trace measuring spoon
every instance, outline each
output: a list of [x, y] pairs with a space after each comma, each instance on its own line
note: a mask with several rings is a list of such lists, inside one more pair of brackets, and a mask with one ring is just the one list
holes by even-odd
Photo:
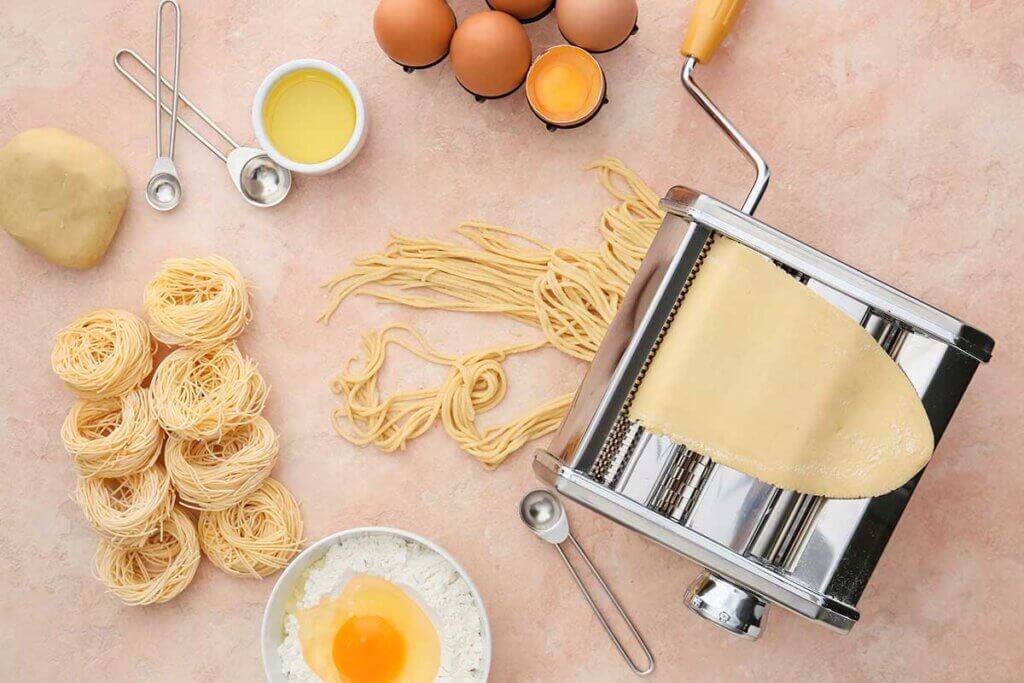
[[[177, 119], [177, 110], [179, 94], [178, 87], [180, 64], [180, 8], [176, 0], [161, 0], [157, 6], [155, 45], [155, 87], [156, 93], [155, 124], [156, 160], [146, 185], [146, 197], [149, 204], [158, 211], [168, 211], [174, 209], [181, 201], [181, 185], [173, 159]], [[174, 75], [173, 87], [160, 76], [162, 20], [163, 7], [170, 4], [174, 8], [175, 18], [175, 34], [173, 71]], [[167, 155], [163, 154], [161, 98], [161, 83], [167, 84], [172, 90], [171, 121]]]
[[[181, 93], [180, 100], [232, 147], [231, 151], [226, 155], [185, 121], [175, 117], [183, 128], [226, 164], [233, 183], [245, 200], [254, 206], [265, 208], [277, 205], [287, 196], [291, 188], [291, 173], [272, 159], [261, 149], [241, 146], [213, 121], [188, 98]], [[152, 74], [157, 72], [134, 50], [123, 48], [115, 54], [114, 65], [119, 72], [152, 100], [156, 101], [154, 94], [126, 70], [121, 62], [122, 56], [128, 56]], [[160, 105], [165, 112], [172, 113], [172, 109], [161, 101]], [[166, 86], [166, 79], [160, 78]]]
[[[543, 540], [554, 545], [583, 595], [616, 648], [631, 670], [639, 676], [645, 676], [653, 672], [655, 665], [653, 656], [639, 632], [590, 559], [570, 531], [566, 512], [559, 500], [547, 489], [537, 489], [526, 494], [520, 504], [520, 516], [525, 525]], [[645, 655], [647, 663], [643, 669], [633, 661], [612, 629], [577, 572], [570, 562], [562, 546], [566, 540], [570, 541], [607, 597], [624, 621]]]

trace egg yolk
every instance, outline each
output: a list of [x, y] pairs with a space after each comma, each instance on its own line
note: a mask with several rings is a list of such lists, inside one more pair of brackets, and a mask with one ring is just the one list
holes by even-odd
[[406, 655], [405, 641], [392, 624], [382, 617], [371, 615], [361, 615], [349, 618], [338, 631], [334, 639], [332, 655], [335, 665], [344, 678], [352, 683], [392, 683], [397, 680], [405, 665]]
[[604, 75], [595, 59], [583, 50], [569, 45], [552, 47], [536, 60], [528, 73], [527, 82], [527, 98], [532, 109], [544, 120], [558, 124], [570, 124], [584, 119], [600, 107], [604, 94]]
[[441, 644], [439, 635], [429, 616], [405, 589], [383, 578], [367, 574], [358, 574], [350, 578], [337, 598], [324, 600], [312, 607], [296, 612], [303, 655], [311, 670], [325, 683], [432, 683], [440, 666]]
[[537, 97], [550, 110], [559, 114], [566, 114], [575, 112], [583, 108], [587, 101], [589, 94], [588, 84], [584, 76], [577, 70], [563, 63], [555, 63], [540, 72], [537, 78], [536, 87]]

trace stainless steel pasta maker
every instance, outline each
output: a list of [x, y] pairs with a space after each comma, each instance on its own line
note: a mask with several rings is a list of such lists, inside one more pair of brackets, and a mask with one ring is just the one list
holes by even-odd
[[[920, 396], [938, 443], [979, 364], [991, 359], [993, 339], [965, 323], [751, 217], [770, 179], [764, 160], [692, 79], [697, 64], [707, 62], [742, 8], [742, 0], [699, 0], [684, 45], [683, 86], [755, 166], [757, 178], [741, 210], [681, 185], [671, 189], [660, 203], [667, 214], [549, 449], [536, 452], [534, 472], [562, 494], [697, 562], [707, 570], [689, 587], [685, 599], [693, 611], [734, 634], [752, 639], [762, 632], [767, 607], [772, 603], [846, 633], [860, 617], [856, 606], [922, 474], [886, 495], [867, 499], [829, 499], [782, 490], [715, 463], [704, 456], [646, 431], [627, 418], [630, 401], [678, 308], [716, 236], [727, 236], [761, 253], [859, 323], [905, 372]], [[679, 377], [680, 391], [685, 391], [686, 377]]]

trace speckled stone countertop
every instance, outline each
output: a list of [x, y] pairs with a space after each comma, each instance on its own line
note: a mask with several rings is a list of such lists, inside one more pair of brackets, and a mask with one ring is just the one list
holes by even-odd
[[[85, 310], [116, 305], [139, 311], [143, 286], [165, 257], [221, 253], [235, 262], [255, 285], [255, 321], [241, 341], [274, 387], [266, 414], [281, 434], [282, 456], [276, 472], [301, 501], [309, 539], [357, 525], [400, 526], [432, 538], [461, 559], [483, 593], [494, 630], [493, 681], [603, 683], [630, 679], [553, 551], [524, 530], [515, 512], [520, 493], [534, 484], [528, 449], [487, 473], [435, 429], [395, 456], [353, 447], [332, 433], [328, 378], [357, 346], [360, 331], [393, 320], [413, 321], [444, 349], [456, 353], [482, 341], [535, 338], [537, 332], [503, 319], [410, 311], [356, 299], [327, 328], [314, 321], [324, 301], [318, 284], [358, 255], [379, 248], [392, 230], [442, 238], [461, 219], [478, 219], [528, 230], [551, 244], [595, 245], [597, 217], [609, 200], [581, 166], [602, 154], [619, 155], [661, 192], [678, 182], [736, 202], [745, 194], [751, 171], [678, 85], [678, 48], [690, 3], [667, 0], [641, 1], [640, 32], [621, 49], [598, 58], [608, 74], [610, 103], [592, 123], [573, 131], [549, 134], [528, 111], [522, 94], [479, 105], [454, 82], [449, 65], [408, 76], [378, 52], [371, 31], [372, 0], [183, 1], [183, 90], [241, 140], [252, 140], [248, 107], [262, 76], [290, 58], [316, 56], [338, 64], [360, 84], [371, 116], [370, 138], [357, 162], [333, 176], [298, 179], [286, 204], [265, 213], [241, 202], [219, 162], [180, 130], [177, 159], [186, 197], [175, 212], [160, 216], [145, 205], [142, 190], [152, 162], [152, 109], [111, 67], [112, 55], [122, 45], [152, 52], [153, 2], [4, 0], [0, 9], [0, 143], [24, 128], [53, 124], [84, 135], [113, 152], [130, 174], [134, 193], [119, 234], [101, 267], [80, 273], [53, 267], [0, 235], [0, 261], [6, 277], [0, 312], [0, 445], [0, 672], [11, 681], [260, 681], [258, 624], [273, 582], [233, 579], [204, 562], [192, 587], [168, 605], [129, 609], [112, 599], [89, 574], [96, 538], [69, 497], [75, 477], [57, 433], [72, 400], [48, 369], [53, 333]], [[814, 3], [753, 0], [723, 51], [699, 78], [772, 164], [774, 180], [759, 211], [760, 218], [968, 321], [997, 339], [995, 359], [976, 376], [860, 604], [862, 621], [846, 638], [777, 610], [758, 643], [737, 641], [691, 615], [681, 601], [696, 566], [574, 506], [574, 527], [642, 628], [659, 660], [655, 680], [1009, 680], [1024, 670], [1024, 526], [1022, 518], [1024, 215], [1018, 192], [1024, 172], [1024, 5], [1010, 0], [832, 0]], [[581, 365], [547, 350], [509, 362], [512, 392], [495, 419], [575, 387]], [[400, 383], [430, 382], [437, 376], [405, 358], [390, 376]], [[536, 51], [559, 41], [553, 19], [528, 27]], [[455, 0], [460, 19], [484, 6], [483, 0]]]

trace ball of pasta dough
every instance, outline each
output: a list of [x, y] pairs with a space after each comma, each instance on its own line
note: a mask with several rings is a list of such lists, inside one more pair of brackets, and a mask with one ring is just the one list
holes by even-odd
[[57, 128], [38, 128], [21, 132], [0, 150], [0, 225], [26, 248], [61, 266], [76, 268], [91, 268], [102, 259], [118, 227], [129, 196], [127, 175], [112, 156], [95, 144], [71, 133]]

